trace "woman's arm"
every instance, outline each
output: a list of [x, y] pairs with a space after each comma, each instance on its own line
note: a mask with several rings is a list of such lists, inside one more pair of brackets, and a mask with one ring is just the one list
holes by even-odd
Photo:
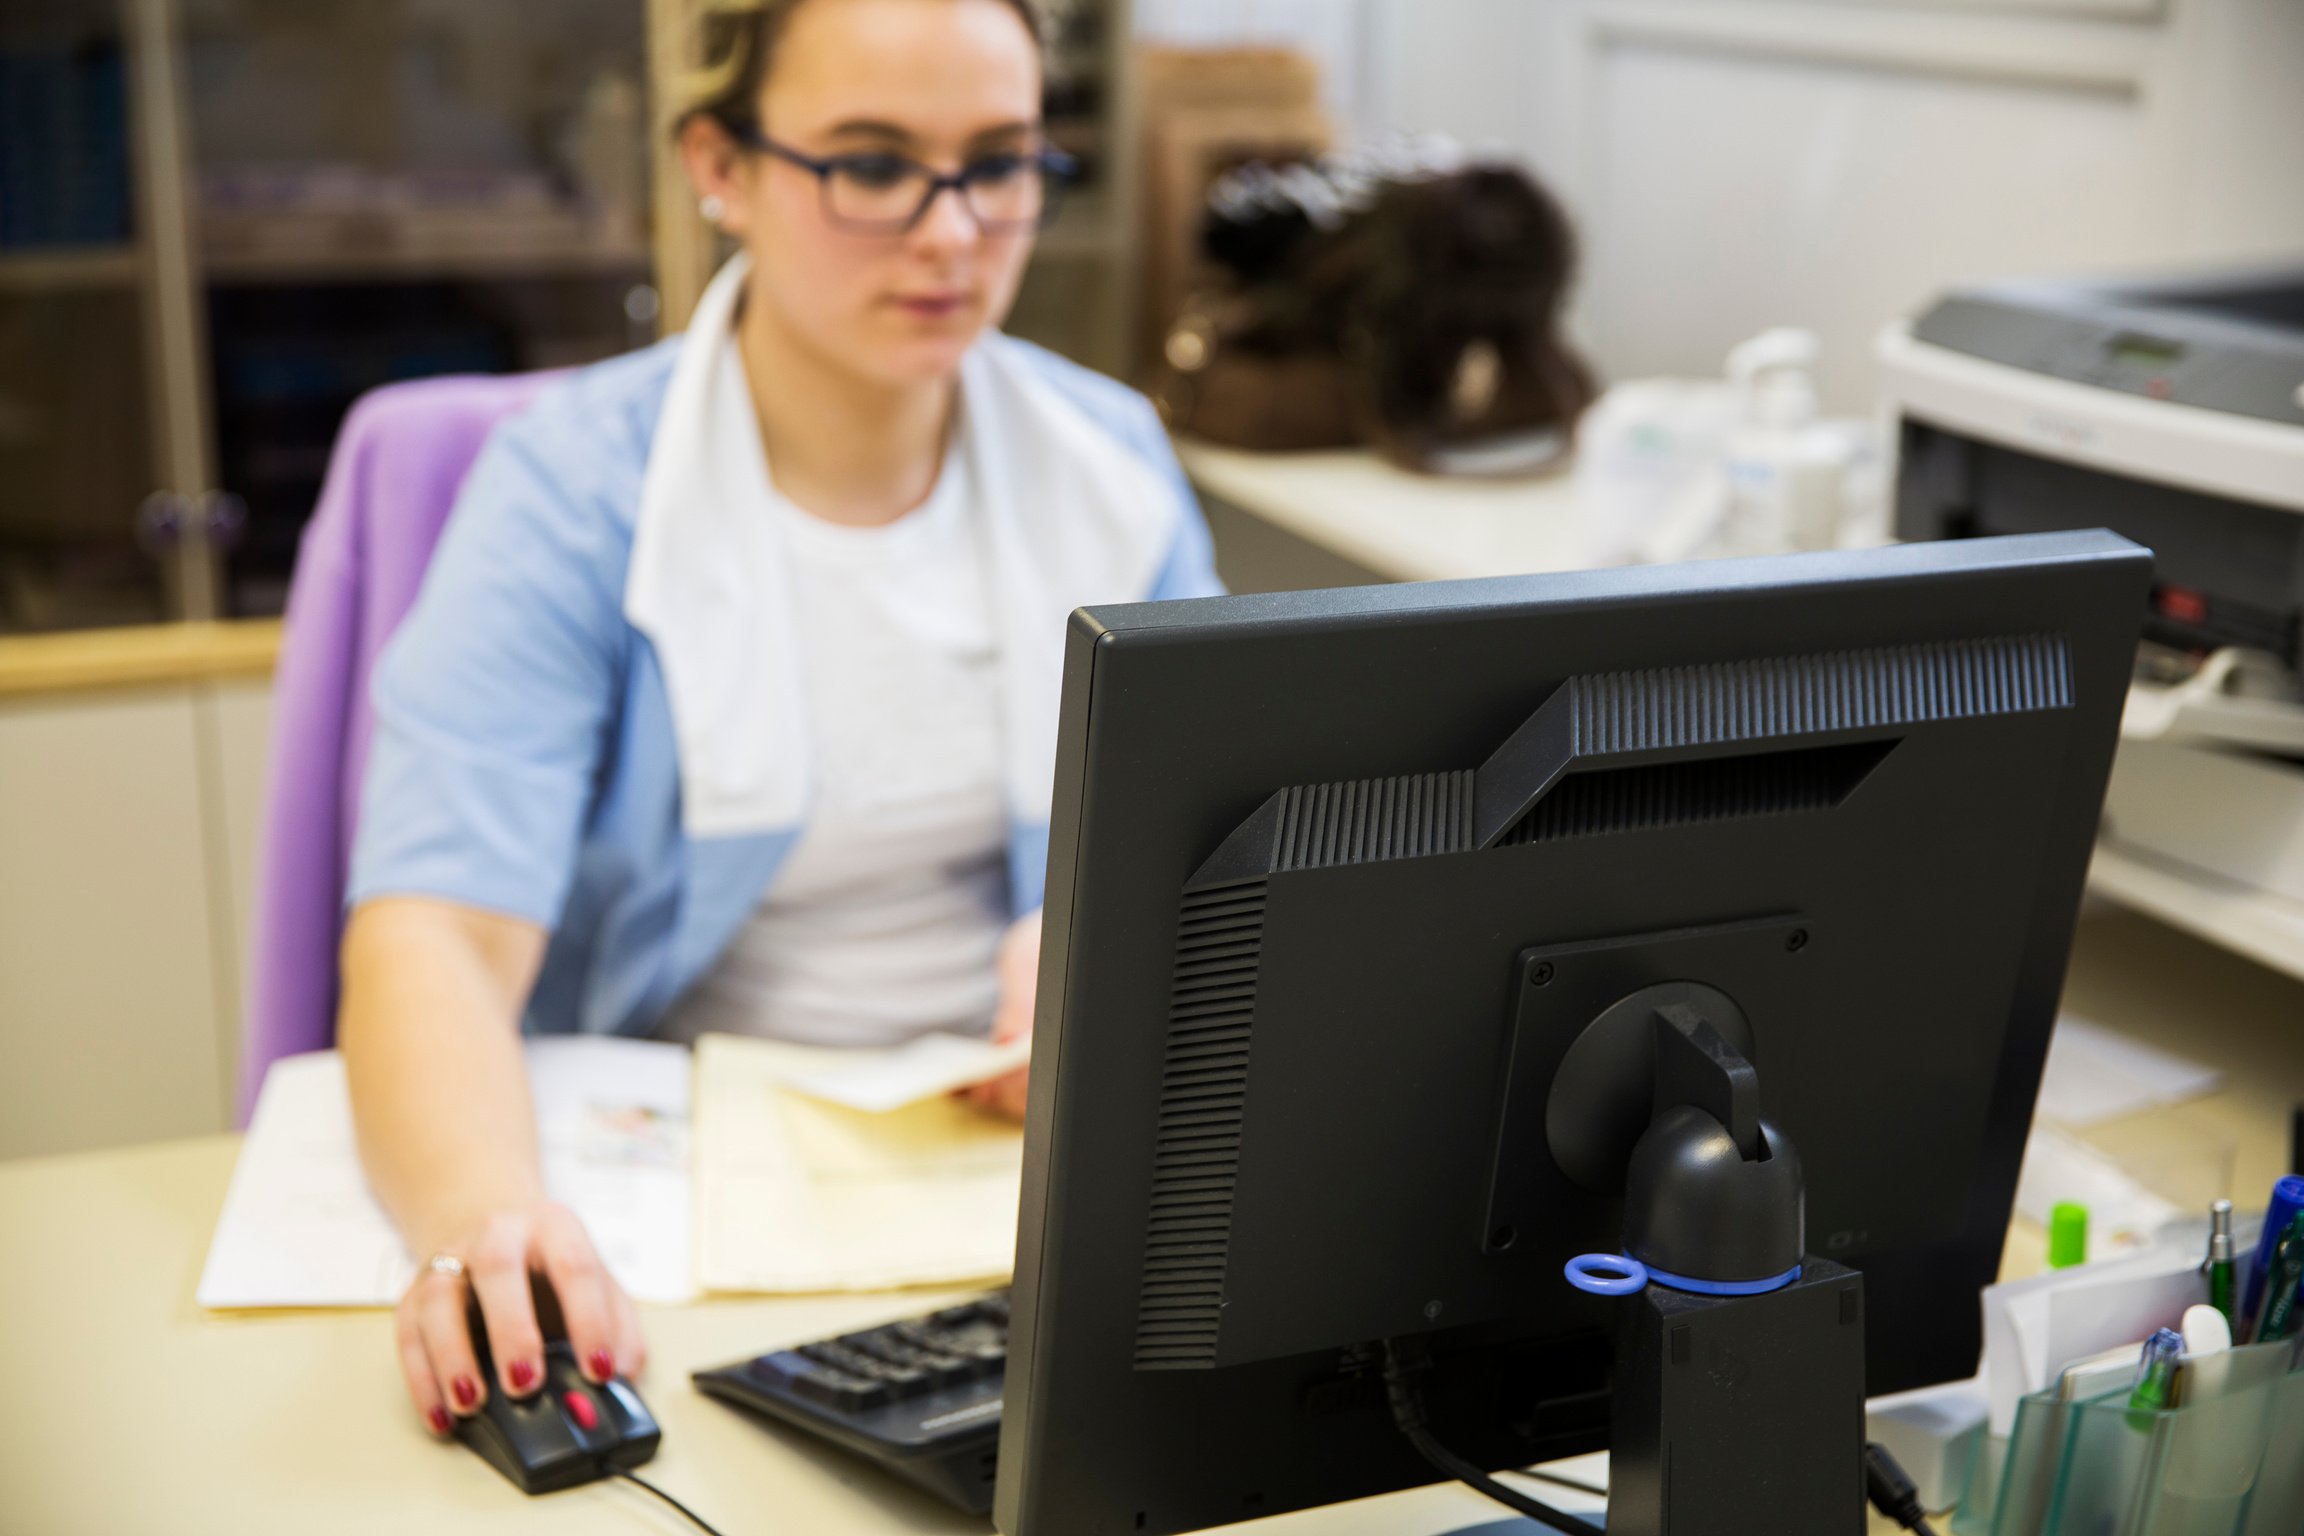
[[455, 1254], [467, 1267], [467, 1281], [426, 1271], [414, 1281], [397, 1310], [399, 1350], [410, 1396], [436, 1432], [446, 1433], [450, 1415], [474, 1412], [490, 1388], [478, 1369], [465, 1318], [467, 1282], [479, 1302], [503, 1390], [521, 1397], [541, 1384], [543, 1342], [530, 1295], [531, 1273], [550, 1279], [581, 1366], [595, 1380], [639, 1369], [644, 1352], [635, 1311], [605, 1270], [577, 1218], [545, 1197], [518, 1019], [545, 952], [546, 932], [536, 924], [444, 900], [383, 896], [356, 907], [343, 944], [344, 995], [338, 1023], [361, 1154], [370, 1182], [415, 1254]]
[[[999, 997], [990, 1038], [1000, 1043], [1028, 1036], [1033, 1029], [1043, 909], [1038, 908], [1013, 922], [1003, 937], [998, 952]], [[961, 1091], [961, 1098], [980, 1107], [1018, 1121], [1024, 1118], [1029, 1070], [1026, 1066], [994, 1080]]]
[[339, 1043], [345, 1058], [360, 1149], [372, 1188], [418, 1254], [432, 1253], [486, 1210], [542, 1197], [535, 1132], [518, 1028], [519, 1013], [541, 963], [546, 935], [537, 925], [434, 898], [400, 897], [366, 901], [354, 913], [343, 943]]

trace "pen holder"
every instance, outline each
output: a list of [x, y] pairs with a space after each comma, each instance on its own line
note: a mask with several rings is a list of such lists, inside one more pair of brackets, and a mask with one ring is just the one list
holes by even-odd
[[1954, 1531], [1989, 1536], [2293, 1536], [2304, 1527], [2304, 1376], [2290, 1342], [2248, 1347], [2189, 1363], [2177, 1405], [2158, 1410], [2132, 1410], [2125, 1388], [2074, 1402], [2048, 1391], [2023, 1399], [1996, 1473], [1981, 1466], [1954, 1524]]

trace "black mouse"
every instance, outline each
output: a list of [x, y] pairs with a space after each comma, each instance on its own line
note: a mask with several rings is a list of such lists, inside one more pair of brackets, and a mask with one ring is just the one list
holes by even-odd
[[655, 1455], [662, 1430], [633, 1387], [621, 1375], [598, 1385], [582, 1376], [549, 1287], [539, 1278], [535, 1284], [539, 1323], [546, 1337], [542, 1385], [528, 1397], [512, 1398], [501, 1389], [476, 1303], [467, 1312], [480, 1368], [491, 1389], [479, 1412], [457, 1420], [457, 1437], [529, 1495], [576, 1486], [643, 1465]]

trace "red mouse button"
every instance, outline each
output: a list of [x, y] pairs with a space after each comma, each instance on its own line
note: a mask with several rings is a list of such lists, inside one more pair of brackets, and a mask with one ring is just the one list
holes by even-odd
[[569, 1390], [562, 1395], [562, 1402], [571, 1418], [582, 1430], [591, 1431], [598, 1427], [599, 1417], [597, 1408], [590, 1395], [578, 1390]]

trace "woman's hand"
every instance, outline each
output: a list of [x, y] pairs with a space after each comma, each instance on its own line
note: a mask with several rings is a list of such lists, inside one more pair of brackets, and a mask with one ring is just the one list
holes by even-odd
[[[407, 1388], [419, 1415], [443, 1438], [452, 1431], [454, 1418], [474, 1415], [492, 1390], [526, 1398], [542, 1385], [544, 1343], [532, 1290], [532, 1275], [549, 1282], [582, 1373], [593, 1382], [641, 1372], [647, 1356], [636, 1309], [600, 1260], [590, 1237], [574, 1214], [556, 1202], [540, 1201], [491, 1213], [437, 1249], [462, 1261], [463, 1277], [426, 1267], [409, 1287], [396, 1310], [396, 1340]], [[483, 1379], [468, 1326], [468, 1302], [476, 1297], [496, 1369], [496, 1381]]]
[[[997, 956], [999, 999], [990, 1036], [997, 1044], [1027, 1037], [1032, 1033], [1043, 911], [1037, 909], [1012, 924], [1002, 939]], [[1029, 1067], [961, 1091], [964, 1098], [978, 1106], [1016, 1120], [1024, 1118]]]

